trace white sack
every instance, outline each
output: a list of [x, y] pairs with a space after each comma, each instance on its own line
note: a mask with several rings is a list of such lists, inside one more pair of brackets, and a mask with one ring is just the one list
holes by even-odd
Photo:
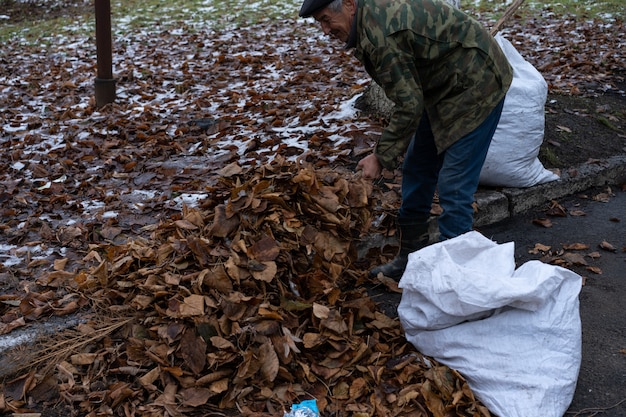
[[513, 79], [509, 90], [506, 95], [501, 117], [487, 154], [486, 160], [480, 175], [480, 183], [490, 186], [527, 187], [559, 179], [559, 176], [544, 168], [537, 157], [544, 137], [545, 119], [544, 108], [548, 89], [547, 84], [542, 75], [529, 63], [524, 59], [510, 42], [498, 33], [495, 37], [513, 69]]
[[407, 268], [399, 284], [403, 291], [398, 313], [408, 340], [421, 352], [460, 372], [478, 398], [494, 413], [501, 417], [562, 417], [572, 401], [581, 361], [581, 328], [578, 297], [582, 284], [582, 278], [570, 270], [532, 260], [515, 270], [514, 243], [497, 244], [476, 232], [470, 232], [456, 238], [435, 244], [410, 254]]

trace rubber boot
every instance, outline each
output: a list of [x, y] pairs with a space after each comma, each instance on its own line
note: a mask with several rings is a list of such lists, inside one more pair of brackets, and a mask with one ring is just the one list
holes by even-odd
[[380, 266], [375, 267], [369, 271], [369, 277], [374, 278], [380, 273], [389, 278], [399, 281], [405, 271], [408, 261], [408, 255], [413, 252], [423, 248], [428, 245], [429, 240], [428, 225], [428, 221], [419, 222], [402, 220], [398, 219], [397, 226], [400, 236], [400, 248], [398, 253], [394, 259], [388, 263]]

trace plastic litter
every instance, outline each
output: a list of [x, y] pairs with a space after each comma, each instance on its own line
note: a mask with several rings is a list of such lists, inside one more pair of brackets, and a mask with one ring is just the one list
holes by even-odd
[[298, 404], [292, 405], [290, 413], [285, 412], [282, 417], [319, 417], [319, 412], [315, 399], [312, 400], [305, 400]]

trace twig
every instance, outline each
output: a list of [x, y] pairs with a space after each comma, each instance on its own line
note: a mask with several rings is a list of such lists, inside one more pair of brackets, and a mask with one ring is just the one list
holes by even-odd
[[525, 0], [515, 0], [506, 10], [504, 13], [496, 23], [491, 30], [491, 34], [494, 35], [496, 34], [508, 19], [521, 5]]
[[[619, 406], [623, 403], [626, 402], [626, 398], [625, 398], [611, 406], [602, 408], [598, 407], [599, 408], [589, 408], [580, 410], [576, 412], [569, 412], [565, 414], [572, 414], [572, 417], [580, 417], [584, 414], [588, 417], [593, 417], [599, 414]], [[587, 415], [585, 413], [592, 413]]]
[[30, 368], [36, 367], [45, 362], [49, 362], [48, 366], [55, 364], [55, 358], [63, 357], [67, 355], [81, 347], [98, 340], [112, 333], [135, 319], [127, 318], [102, 328], [97, 329], [95, 335], [82, 335], [65, 340], [60, 342], [56, 342], [53, 346], [46, 347], [37, 351], [37, 358], [31, 362], [22, 366], [17, 367], [17, 372]]

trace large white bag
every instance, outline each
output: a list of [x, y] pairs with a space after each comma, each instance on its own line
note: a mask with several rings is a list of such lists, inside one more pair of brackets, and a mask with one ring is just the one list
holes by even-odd
[[470, 232], [455, 238], [435, 244], [410, 254], [407, 268], [399, 284], [403, 291], [398, 313], [408, 340], [421, 352], [460, 372], [478, 398], [494, 413], [501, 417], [562, 417], [572, 401], [581, 364], [581, 328], [578, 297], [582, 284], [582, 278], [570, 270], [532, 260], [515, 270], [514, 243], [497, 244], [476, 232]]
[[489, 186], [527, 187], [559, 179], [556, 174], [544, 168], [537, 157], [544, 137], [545, 121], [545, 105], [548, 87], [542, 75], [528, 62], [524, 59], [510, 42], [498, 33], [495, 37], [513, 69], [513, 80], [505, 99], [502, 114], [480, 175], [480, 183]]

